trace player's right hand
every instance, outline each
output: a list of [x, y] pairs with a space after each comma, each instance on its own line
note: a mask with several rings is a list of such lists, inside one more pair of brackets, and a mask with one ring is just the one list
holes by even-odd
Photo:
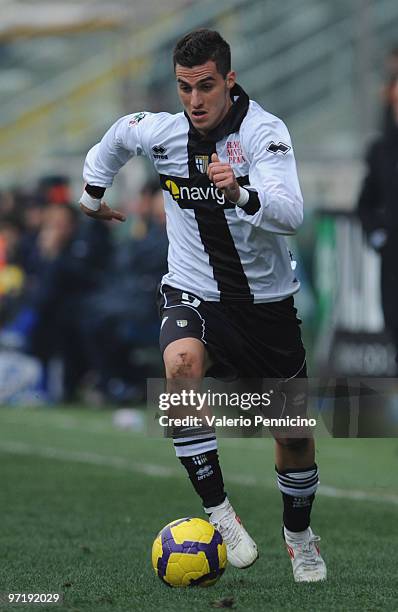
[[93, 218], [107, 221], [116, 220], [122, 222], [126, 221], [126, 217], [120, 212], [109, 207], [105, 202], [101, 202], [100, 210], [94, 211], [88, 208], [81, 203], [80, 204], [80, 209], [87, 215]]

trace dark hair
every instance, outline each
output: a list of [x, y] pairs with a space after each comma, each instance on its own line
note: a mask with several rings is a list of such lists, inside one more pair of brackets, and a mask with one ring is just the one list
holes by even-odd
[[174, 49], [173, 57], [174, 71], [177, 63], [182, 66], [191, 68], [205, 63], [210, 60], [215, 62], [218, 72], [225, 78], [227, 74], [231, 69], [231, 53], [229, 44], [224, 40], [218, 32], [206, 29], [198, 29], [187, 34], [181, 39], [177, 43]]

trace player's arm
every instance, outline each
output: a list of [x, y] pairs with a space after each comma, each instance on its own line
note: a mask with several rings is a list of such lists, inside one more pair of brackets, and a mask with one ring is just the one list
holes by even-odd
[[269, 121], [253, 118], [241, 131], [242, 146], [250, 165], [249, 170], [249, 185], [244, 187], [248, 194], [247, 202], [237, 206], [237, 213], [240, 218], [268, 232], [287, 235], [295, 234], [303, 219], [303, 200], [298, 179], [295, 159], [289, 133], [283, 122], [276, 118]]
[[97, 219], [125, 221], [125, 217], [121, 212], [111, 209], [103, 200], [105, 190], [112, 185], [115, 176], [123, 165], [133, 156], [146, 150], [145, 143], [151, 115], [147, 113], [139, 113], [134, 115], [129, 115], [121, 118], [107, 131], [100, 143], [96, 144], [88, 153], [85, 161], [83, 175], [86, 185], [80, 200], [80, 206], [82, 211], [89, 216]]

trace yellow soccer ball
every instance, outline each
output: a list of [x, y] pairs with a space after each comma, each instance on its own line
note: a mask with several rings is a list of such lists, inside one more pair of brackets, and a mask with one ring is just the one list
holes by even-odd
[[155, 572], [162, 581], [169, 586], [177, 587], [196, 586], [209, 586], [215, 583], [224, 572], [227, 561], [227, 553], [225, 544], [219, 532], [208, 522], [199, 518], [184, 518], [174, 521], [165, 526], [158, 534], [153, 544], [152, 551], [152, 564]]

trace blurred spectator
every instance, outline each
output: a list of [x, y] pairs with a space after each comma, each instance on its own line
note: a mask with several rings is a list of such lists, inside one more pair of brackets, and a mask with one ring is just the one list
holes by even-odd
[[101, 289], [88, 300], [86, 306], [86, 319], [89, 323], [86, 329], [86, 346], [91, 355], [91, 360], [98, 375], [97, 388], [107, 399], [119, 401], [143, 400], [145, 390], [146, 378], [161, 373], [144, 363], [138, 363], [136, 356], [137, 349], [144, 349], [158, 344], [159, 322], [156, 307], [156, 289], [166, 269], [168, 243], [165, 225], [165, 216], [162, 192], [157, 185], [146, 185], [133, 207], [139, 218], [133, 227], [133, 236], [120, 245], [116, 251], [108, 269], [107, 276]]
[[7, 320], [14, 313], [24, 286], [24, 273], [20, 261], [20, 242], [22, 234], [22, 228], [16, 219], [11, 216], [3, 216], [0, 219], [0, 324]]
[[[111, 245], [108, 226], [89, 219], [83, 223], [77, 209], [67, 205], [60, 204], [46, 207], [43, 213], [42, 225], [37, 235], [37, 241], [31, 254], [34, 261], [30, 261], [32, 279], [25, 289], [23, 304], [16, 316], [5, 328], [2, 335], [3, 339], [12, 338], [13, 345], [23, 348], [39, 358], [45, 366], [54, 358], [59, 358], [63, 366], [63, 400], [68, 401], [74, 399], [79, 381], [90, 366], [82, 349], [81, 327], [85, 324], [81, 319], [81, 309], [84, 298], [99, 286], [103, 267], [110, 253]], [[15, 340], [19, 337], [19, 343]]]
[[384, 130], [394, 129], [396, 122], [391, 101], [391, 97], [393, 94], [394, 85], [398, 75], [398, 46], [391, 48], [385, 59], [385, 83], [382, 94], [383, 96], [383, 121], [382, 126]]
[[37, 194], [40, 200], [46, 203], [53, 204], [67, 204], [72, 201], [72, 196], [69, 179], [68, 177], [61, 175], [49, 175], [51, 176], [42, 177], [37, 188]]
[[0, 218], [3, 218], [12, 215], [16, 216], [17, 212], [17, 207], [16, 198], [13, 192], [4, 192], [0, 194]]
[[[161, 367], [157, 351], [159, 323], [156, 307], [156, 288], [165, 271], [168, 245], [162, 192], [157, 182], [149, 182], [127, 209], [131, 221], [129, 233], [120, 243], [113, 239], [113, 225], [99, 222], [81, 215], [77, 208], [68, 205], [69, 187], [66, 177], [44, 177], [33, 191], [16, 190], [0, 195], [0, 362], [0, 379], [11, 366], [15, 369], [19, 356], [20, 370], [15, 372], [13, 389], [18, 387], [18, 379], [40, 380], [36, 370], [42, 371], [42, 379], [34, 389], [41, 401], [49, 396], [47, 374], [55, 363], [62, 363], [62, 378], [57, 385], [63, 392], [57, 399], [74, 400], [82, 383], [87, 384], [86, 374], [90, 372], [101, 397], [110, 401], [143, 400], [146, 377], [160, 375]], [[22, 397], [25, 402], [28, 395], [23, 394], [14, 393], [13, 397]], [[2, 393], [1, 402], [8, 394]]]
[[20, 245], [20, 251], [21, 263], [27, 276], [26, 282], [29, 284], [37, 271], [36, 268], [38, 264], [38, 246], [37, 242], [41, 227], [43, 223], [45, 214], [46, 207], [38, 197], [30, 197], [23, 200], [22, 213], [21, 213], [24, 230]]
[[385, 324], [391, 334], [398, 350], [398, 277], [396, 261], [398, 254], [398, 138], [398, 72], [391, 84], [389, 110], [392, 120], [390, 124], [386, 122], [383, 134], [371, 146], [367, 155], [367, 173], [363, 182], [358, 204], [358, 213], [370, 245], [381, 254], [381, 282], [382, 302]]

